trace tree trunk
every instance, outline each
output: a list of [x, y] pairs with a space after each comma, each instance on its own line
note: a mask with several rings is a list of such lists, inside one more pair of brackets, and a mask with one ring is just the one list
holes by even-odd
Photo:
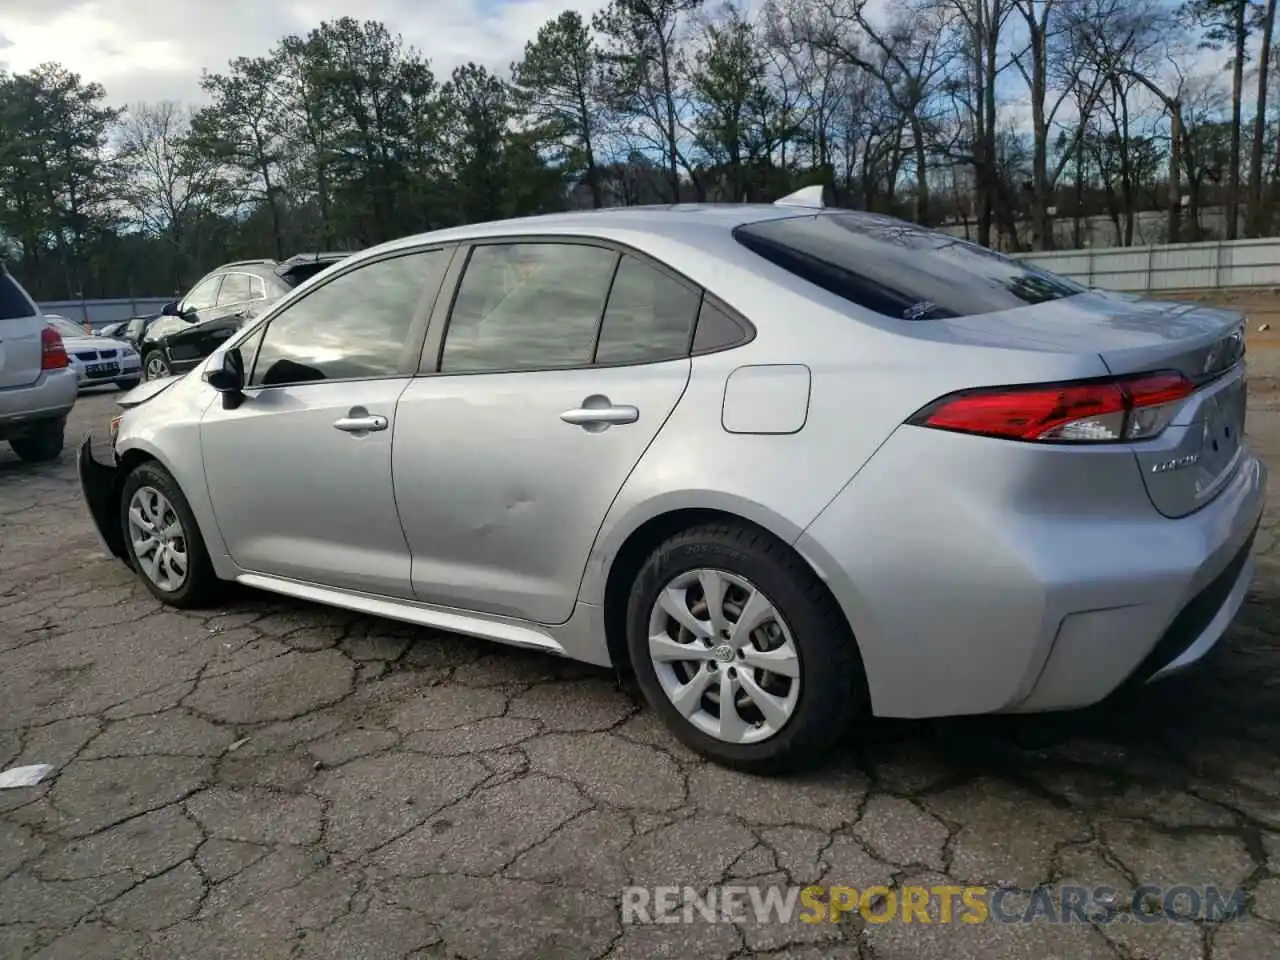
[[1240, 184], [1242, 104], [1243, 75], [1247, 29], [1246, 17], [1249, 6], [1248, 0], [1236, 0], [1235, 22], [1234, 26], [1235, 38], [1232, 90], [1231, 144], [1226, 223], [1226, 240], [1237, 239]]
[[1182, 124], [1181, 119], [1181, 103], [1175, 99], [1170, 106], [1171, 138], [1168, 184], [1168, 196], [1167, 243], [1176, 243], [1180, 241], [1181, 192], [1180, 173], [1182, 160], [1181, 153]]
[[923, 124], [917, 115], [913, 115], [911, 121], [917, 177], [917, 187], [915, 219], [918, 224], [929, 225], [930, 194], [927, 177], [927, 157]]
[[1248, 235], [1255, 237], [1263, 236], [1267, 231], [1262, 176], [1263, 153], [1266, 133], [1266, 107], [1272, 37], [1276, 11], [1276, 0], [1268, 0], [1264, 16], [1263, 29], [1258, 61], [1258, 74], [1254, 129], [1250, 163], [1248, 212], [1247, 210]]

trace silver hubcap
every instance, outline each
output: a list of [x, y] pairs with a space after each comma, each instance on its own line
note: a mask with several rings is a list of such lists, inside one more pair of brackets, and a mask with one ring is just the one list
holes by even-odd
[[800, 663], [795, 643], [785, 622], [764, 593], [742, 577], [721, 570], [701, 569], [680, 574], [664, 587], [652, 609], [649, 626], [649, 650], [657, 678], [669, 700], [688, 721], [706, 734], [731, 743], [757, 743], [778, 733], [794, 713], [800, 694]]
[[188, 566], [187, 544], [181, 522], [169, 501], [162, 493], [153, 487], [142, 486], [133, 494], [128, 507], [128, 528], [134, 554], [142, 571], [155, 586], [164, 591], [171, 592], [180, 589], [186, 579]]
[[167, 366], [162, 358], [157, 356], [151, 358], [147, 364], [147, 375], [148, 379], [159, 379], [168, 376], [168, 370]]

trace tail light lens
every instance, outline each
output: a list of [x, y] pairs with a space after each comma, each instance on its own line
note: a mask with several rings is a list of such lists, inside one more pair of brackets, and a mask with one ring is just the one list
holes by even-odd
[[1158, 436], [1171, 421], [1180, 403], [1197, 389], [1193, 383], [1175, 370], [1114, 379], [968, 390], [942, 397], [911, 417], [907, 423], [959, 432], [1024, 441], [1097, 443], [1139, 440]]
[[45, 326], [41, 332], [42, 357], [41, 370], [53, 370], [67, 368], [70, 363], [62, 338], [56, 330]]

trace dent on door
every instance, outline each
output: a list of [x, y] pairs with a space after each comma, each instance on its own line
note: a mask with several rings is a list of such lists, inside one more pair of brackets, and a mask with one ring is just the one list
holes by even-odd
[[628, 368], [568, 370], [416, 379], [401, 398], [394, 423], [393, 474], [398, 508], [413, 558], [413, 585], [418, 598], [426, 602], [547, 623], [564, 622], [571, 614], [592, 544], [603, 518], [630, 473], [676, 405], [688, 381], [690, 362], [682, 360]]

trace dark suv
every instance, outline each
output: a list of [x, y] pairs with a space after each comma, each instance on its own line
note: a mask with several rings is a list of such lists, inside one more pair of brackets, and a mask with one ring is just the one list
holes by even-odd
[[193, 368], [246, 322], [277, 301], [299, 284], [346, 257], [347, 253], [313, 253], [296, 255], [282, 262], [271, 260], [247, 260], [222, 265], [204, 276], [181, 300], [166, 304], [160, 317], [150, 321], [139, 334], [138, 346], [145, 380], [158, 379]]

